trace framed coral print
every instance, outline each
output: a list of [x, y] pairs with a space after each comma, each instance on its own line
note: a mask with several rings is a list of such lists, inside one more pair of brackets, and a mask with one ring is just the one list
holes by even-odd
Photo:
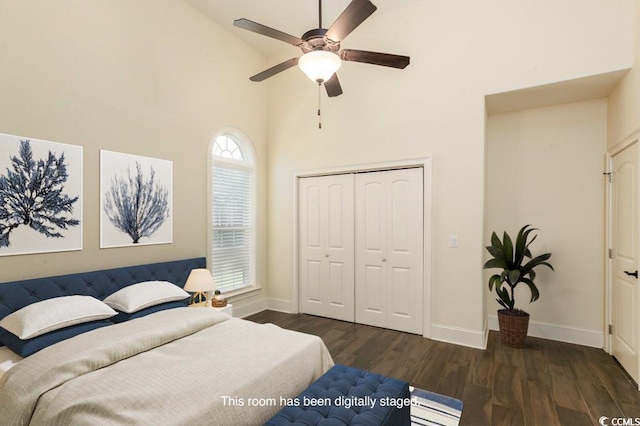
[[147, 245], [172, 243], [172, 161], [102, 150], [100, 157], [100, 248]]
[[82, 250], [82, 147], [26, 137], [0, 134], [0, 256], [76, 250]]

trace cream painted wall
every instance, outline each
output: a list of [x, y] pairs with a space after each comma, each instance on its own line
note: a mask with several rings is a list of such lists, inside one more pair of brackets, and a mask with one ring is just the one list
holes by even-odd
[[[434, 338], [480, 347], [484, 345], [485, 330], [483, 261], [485, 116], [484, 95], [622, 69], [630, 65], [632, 0], [612, 2], [573, 0], [559, 2], [552, 0], [523, 1], [423, 0], [383, 15], [373, 16], [348, 37], [342, 46], [411, 55], [411, 65], [403, 71], [354, 63], [345, 63], [339, 73], [345, 95], [322, 102], [323, 130], [317, 130], [317, 87], [295, 68], [268, 80], [269, 126], [268, 188], [269, 192], [269, 296], [272, 306], [291, 307], [293, 211], [292, 173], [302, 170], [431, 156], [433, 163], [433, 200], [432, 271], [432, 330], [426, 334]], [[448, 247], [448, 235], [459, 236], [459, 248]], [[269, 61], [274, 63], [290, 57], [288, 53]]]
[[[267, 285], [271, 303], [286, 309], [291, 303], [292, 215], [292, 179], [293, 171], [421, 157], [433, 158], [433, 269], [432, 336], [480, 347], [484, 332], [483, 251], [485, 95], [626, 68], [631, 64], [633, 0], [606, 2], [595, 0], [523, 0], [516, 2], [505, 0], [420, 0], [385, 15], [374, 15], [345, 41], [344, 47], [410, 54], [413, 64], [401, 71], [348, 62], [339, 73], [346, 94], [323, 102], [323, 130], [316, 130], [317, 89], [295, 68], [258, 85], [247, 80], [248, 72], [268, 66], [262, 57], [181, 1], [125, 0], [60, 0], [56, 2], [0, 1], [0, 132], [84, 146], [84, 249], [78, 252], [0, 257], [0, 281], [206, 255], [206, 151], [212, 135], [225, 128], [236, 127], [252, 138], [259, 158], [259, 282]], [[98, 227], [98, 172], [100, 148], [174, 160], [174, 243], [169, 245], [100, 250]], [[459, 235], [460, 248], [448, 248], [449, 234]], [[631, 100], [622, 86], [616, 96]], [[269, 63], [291, 57], [289, 52]]]
[[[607, 113], [607, 99], [598, 100], [492, 115], [488, 118], [487, 167], [487, 211], [485, 241], [489, 241], [492, 230], [501, 237], [505, 229], [513, 238], [522, 225], [531, 224], [540, 229], [536, 240], [531, 247], [534, 256], [547, 252], [553, 253], [550, 261], [555, 269], [555, 273], [544, 267], [538, 268], [536, 281], [542, 297], [534, 303], [529, 304], [530, 294], [526, 285], [519, 286], [516, 294], [517, 306], [531, 314], [531, 322], [539, 324], [530, 328], [530, 335], [567, 340], [572, 334], [580, 343], [603, 347], [604, 313], [604, 283], [605, 211], [603, 201], [605, 197], [604, 161], [606, 149]], [[495, 294], [486, 291], [488, 314], [494, 316], [500, 307], [495, 300]], [[485, 283], [495, 270], [485, 272]], [[581, 340], [585, 334], [592, 340]], [[560, 328], [565, 332], [552, 334]]]
[[[0, 0], [0, 132], [84, 146], [84, 208], [83, 215], [84, 247], [82, 251], [19, 256], [0, 257], [0, 282], [35, 277], [207, 255], [207, 160], [209, 144], [214, 134], [229, 127], [241, 129], [254, 143], [258, 158], [259, 210], [264, 212], [266, 204], [266, 88], [254, 85], [245, 77], [250, 70], [265, 67], [264, 58], [182, 1], [131, 0], [74, 0], [42, 1]], [[102, 149], [173, 160], [174, 173], [173, 244], [125, 248], [99, 249], [99, 153]], [[266, 270], [266, 219], [259, 215], [258, 281], [265, 286]]]
[[610, 149], [622, 142], [627, 138], [640, 129], [640, 81], [640, 69], [638, 66], [640, 63], [640, 0], [634, 0], [633, 22], [634, 26], [633, 39], [633, 54], [635, 67], [631, 69], [624, 79], [612, 93], [609, 98], [608, 119], [608, 146]]

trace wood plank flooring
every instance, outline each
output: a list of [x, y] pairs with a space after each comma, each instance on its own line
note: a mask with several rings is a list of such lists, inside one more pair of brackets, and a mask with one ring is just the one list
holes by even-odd
[[526, 349], [514, 349], [502, 346], [496, 331], [490, 333], [487, 351], [480, 350], [434, 341], [415, 335], [302, 314], [296, 315], [265, 311], [245, 319], [261, 323], [271, 322], [284, 328], [321, 336], [336, 363], [343, 364], [404, 380], [417, 387], [457, 398], [464, 402], [461, 425], [597, 425], [601, 416], [640, 419], [640, 394], [636, 386], [612, 357], [600, 349], [528, 337]]

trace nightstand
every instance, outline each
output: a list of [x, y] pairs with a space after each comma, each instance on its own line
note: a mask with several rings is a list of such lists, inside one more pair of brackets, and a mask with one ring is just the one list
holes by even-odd
[[216, 310], [214, 311], [225, 313], [229, 315], [229, 316], [233, 316], [233, 305], [229, 303], [226, 306], [222, 307], [213, 307], [212, 309]]

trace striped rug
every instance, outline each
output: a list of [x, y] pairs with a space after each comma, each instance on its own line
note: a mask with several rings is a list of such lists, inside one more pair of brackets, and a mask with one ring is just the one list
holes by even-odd
[[416, 426], [435, 425], [445, 425], [450, 426], [459, 424], [460, 418], [462, 412], [463, 404], [460, 400], [409, 386], [412, 398], [411, 415], [411, 424]]

